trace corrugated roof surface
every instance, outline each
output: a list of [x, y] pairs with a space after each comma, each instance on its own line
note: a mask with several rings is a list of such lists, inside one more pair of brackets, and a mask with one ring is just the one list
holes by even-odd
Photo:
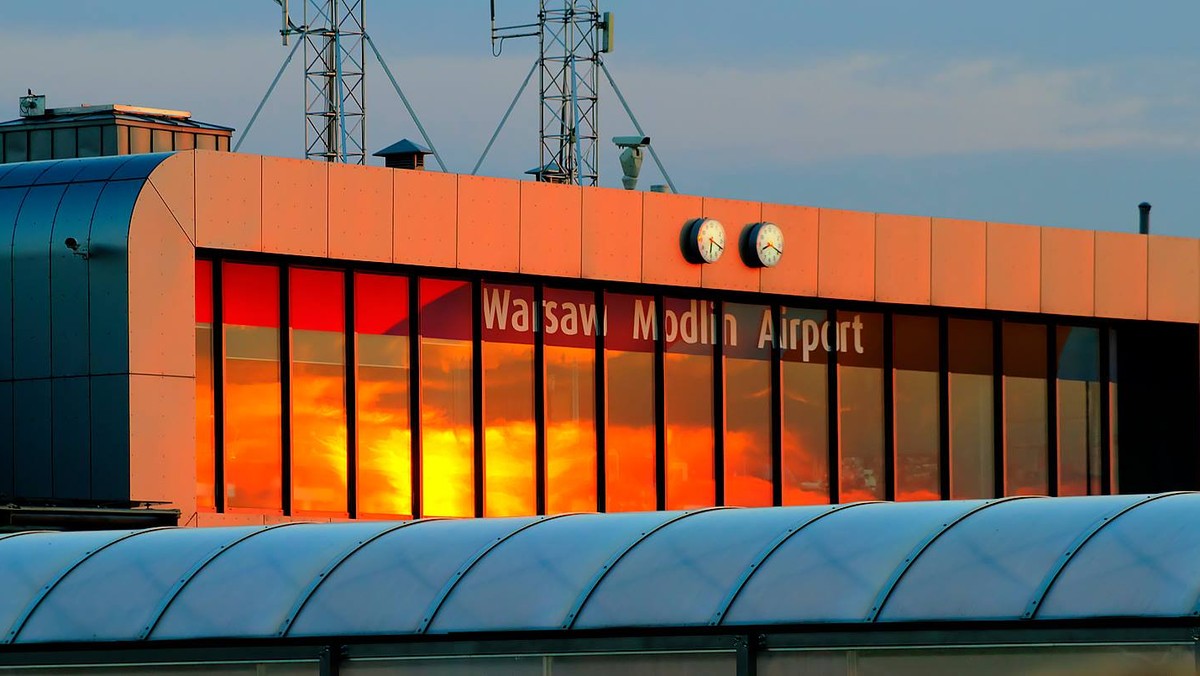
[[388, 523], [382, 522], [76, 533], [27, 533], [0, 539], [0, 641], [18, 643], [434, 634], [467, 632], [857, 623], [1077, 620], [1105, 617], [1178, 618], [1195, 616], [1200, 595], [1200, 494], [1180, 494], [851, 505]]

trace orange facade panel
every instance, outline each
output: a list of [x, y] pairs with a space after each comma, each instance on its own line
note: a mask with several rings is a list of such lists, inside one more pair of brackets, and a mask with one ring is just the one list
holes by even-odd
[[702, 215], [703, 203], [702, 197], [648, 192], [643, 194], [642, 261], [642, 281], [647, 283], [699, 287], [701, 279], [700, 265], [689, 263], [682, 257], [680, 241], [683, 229], [688, 222]]
[[262, 251], [262, 156], [195, 150], [196, 246], [201, 247], [248, 251]]
[[[585, 188], [582, 192], [582, 277], [589, 279], [636, 282], [641, 281], [643, 201], [643, 192], [601, 188]], [[636, 247], [629, 243], [639, 243]]]
[[172, 154], [156, 167], [149, 180], [159, 194], [174, 218], [187, 235], [190, 241], [194, 246], [196, 238], [195, 224], [196, 154], [188, 152]]
[[582, 269], [581, 249], [582, 243], [582, 191], [581, 187], [539, 182], [525, 181], [520, 184], [520, 269], [521, 273], [569, 277], [579, 277]]
[[1093, 316], [1095, 309], [1095, 237], [1092, 231], [1055, 228], [1041, 228], [1041, 296], [1040, 307], [1042, 312], [1057, 314], [1081, 316]]
[[1195, 323], [1200, 321], [1200, 241], [1192, 238], [1161, 236], [1149, 236], [1148, 241], [1148, 293], [1147, 318], [1151, 320]]
[[876, 219], [875, 297], [877, 301], [926, 305], [931, 302], [931, 218], [925, 217], [879, 214]]
[[986, 303], [986, 278], [987, 228], [986, 223], [979, 221], [933, 218], [931, 226], [931, 303], [939, 306], [973, 308], [984, 308]]
[[148, 184], [143, 187], [130, 220], [128, 247], [130, 260], [154, 260], [156, 265], [129, 265], [129, 368], [131, 373], [177, 376], [190, 379], [195, 373], [194, 335], [195, 317], [195, 283], [194, 248], [153, 186]]
[[760, 288], [762, 292], [804, 296], [817, 296], [818, 230], [819, 210], [814, 207], [782, 205], [763, 203], [762, 208], [762, 220], [774, 223], [780, 227], [784, 235], [785, 253], [776, 267], [763, 269], [760, 278]]
[[1147, 266], [1148, 238], [1136, 233], [1094, 232], [1095, 248], [1095, 316], [1109, 318], [1145, 319], [1147, 315], [1147, 289], [1148, 279]]
[[393, 185], [392, 170], [335, 163], [329, 165], [328, 217], [329, 221], [328, 241], [329, 257], [346, 260], [392, 262], [392, 231]]
[[458, 175], [422, 171], [396, 170], [392, 172], [392, 261], [401, 264], [422, 265], [454, 268], [457, 262]]
[[819, 209], [818, 259], [818, 295], [827, 298], [865, 300], [873, 300], [875, 289], [875, 214], [870, 212], [858, 212], [827, 209]]
[[132, 501], [148, 500], [165, 502], [181, 510], [181, 525], [195, 512], [196, 499], [195, 424], [195, 385], [193, 379], [164, 376], [130, 375], [129, 380], [129, 494]]
[[285, 158], [263, 157], [262, 162], [262, 226], [264, 250], [279, 253], [313, 256], [328, 256], [328, 163]]
[[1040, 249], [1041, 243], [1040, 228], [1033, 226], [992, 223], [988, 222], [987, 227], [986, 307], [990, 309], [1015, 311], [1036, 312], [1040, 311]]
[[457, 261], [458, 267], [467, 269], [515, 272], [519, 270], [520, 244], [520, 182], [494, 178], [462, 175], [458, 177], [458, 252]]
[[703, 217], [719, 220], [724, 226], [726, 234], [726, 250], [717, 263], [701, 266], [701, 285], [706, 288], [752, 291], [760, 290], [760, 268], [749, 266], [742, 260], [740, 246], [742, 236], [754, 224], [762, 221], [761, 203], [704, 197], [702, 201]]

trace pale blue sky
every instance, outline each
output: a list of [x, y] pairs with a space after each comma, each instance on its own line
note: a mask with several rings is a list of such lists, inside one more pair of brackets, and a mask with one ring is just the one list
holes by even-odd
[[[877, 211], [1107, 229], [1135, 230], [1138, 201], [1153, 202], [1156, 233], [1200, 235], [1200, 197], [1193, 187], [1200, 178], [1200, 4], [1192, 0], [1015, 0], [991, 3], [944, 0], [600, 0], [617, 18], [617, 50], [606, 60], [682, 192]], [[28, 87], [47, 94], [49, 106], [116, 102], [189, 109], [201, 120], [242, 128], [287, 52], [278, 40], [278, 11], [272, 0], [37, 0], [6, 0], [2, 9], [6, 39], [0, 42], [0, 91], [11, 98], [5, 119], [16, 115], [16, 98]], [[368, 27], [453, 172], [469, 172], [534, 56], [534, 43], [509, 44], [499, 60], [490, 55], [487, 0], [368, 0]], [[297, 59], [243, 147], [248, 152], [297, 156], [303, 153], [301, 79]], [[537, 163], [535, 97], [529, 90], [480, 173], [514, 177]], [[368, 146], [374, 150], [416, 132], [380, 69], [368, 71]], [[633, 131], [606, 86], [600, 119], [602, 138]], [[502, 21], [532, 21], [537, 0], [498, 0]], [[601, 159], [602, 184], [619, 184], [615, 154], [604, 144]], [[661, 181], [648, 161], [643, 184]]]

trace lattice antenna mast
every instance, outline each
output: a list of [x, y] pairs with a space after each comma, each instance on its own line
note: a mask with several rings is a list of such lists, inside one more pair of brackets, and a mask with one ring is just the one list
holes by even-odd
[[365, 50], [368, 38], [365, 31], [364, 0], [303, 0], [303, 24], [297, 25], [290, 20], [288, 0], [278, 0], [283, 12], [282, 40], [286, 46], [290, 35], [299, 35], [304, 49], [305, 79], [305, 158], [365, 165], [365, 137], [366, 127]]
[[496, 28], [495, 23], [495, 4], [492, 0], [492, 36], [494, 52], [498, 55], [505, 39], [536, 36], [540, 42], [537, 65], [541, 93], [539, 111], [539, 166], [536, 172], [539, 180], [580, 185], [598, 185], [598, 81], [602, 35], [607, 26], [597, 7], [597, 0], [539, 0], [538, 23]]

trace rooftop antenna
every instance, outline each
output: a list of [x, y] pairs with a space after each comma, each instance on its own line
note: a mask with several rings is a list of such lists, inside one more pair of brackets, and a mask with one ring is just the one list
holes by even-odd
[[[598, 184], [598, 133], [599, 73], [603, 73], [641, 137], [645, 134], [600, 56], [613, 50], [613, 18], [611, 12], [599, 13], [597, 0], [539, 0], [538, 22], [497, 27], [496, 23], [495, 0], [491, 0], [491, 38], [494, 57], [501, 54], [506, 39], [538, 37], [540, 52], [471, 173], [477, 172], [535, 72], [539, 72], [539, 165], [529, 172], [541, 181], [593, 186]], [[674, 193], [674, 185], [653, 148], [647, 142], [647, 149]]]
[[304, 46], [305, 114], [305, 158], [344, 163], [366, 164], [366, 48], [369, 47], [405, 106], [442, 171], [446, 171], [445, 165], [404, 93], [365, 28], [365, 0], [298, 0], [303, 6], [301, 24], [292, 21], [289, 0], [273, 0], [280, 6], [282, 19], [280, 33], [283, 45], [288, 46], [291, 35], [300, 37], [287, 56], [257, 107], [234, 148], [239, 149], [299, 47]]

